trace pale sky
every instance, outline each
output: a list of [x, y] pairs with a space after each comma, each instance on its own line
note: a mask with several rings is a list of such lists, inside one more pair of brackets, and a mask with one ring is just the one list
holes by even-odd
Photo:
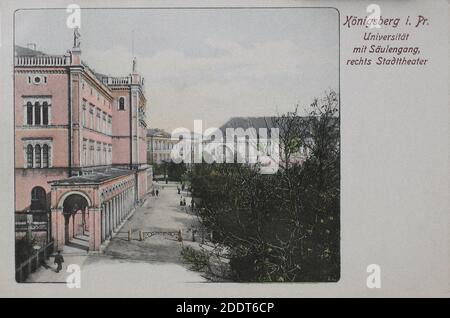
[[[338, 73], [338, 13], [332, 9], [296, 9], [138, 9], [86, 9], [81, 11], [81, 40], [82, 58], [87, 64], [98, 72], [115, 76], [127, 75], [131, 72], [133, 51], [137, 59], [137, 70], [144, 76], [149, 127], [162, 128], [170, 132], [177, 127], [192, 129], [194, 119], [203, 119], [203, 128], [218, 127], [231, 117], [242, 116], [270, 116], [293, 110], [296, 104], [307, 105], [316, 97], [320, 97], [327, 90], [339, 90]], [[17, 11], [16, 16], [16, 44], [26, 46], [28, 42], [36, 43], [38, 49], [50, 54], [64, 54], [73, 44], [73, 30], [66, 27], [66, 20], [69, 14], [64, 10], [51, 10]]]

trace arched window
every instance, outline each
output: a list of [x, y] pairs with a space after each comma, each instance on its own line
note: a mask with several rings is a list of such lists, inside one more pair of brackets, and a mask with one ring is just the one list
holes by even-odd
[[46, 194], [45, 190], [41, 187], [37, 186], [32, 189], [31, 194], [31, 202], [30, 209], [33, 210], [45, 210], [46, 208]]
[[42, 113], [43, 119], [43, 120], [42, 124], [44, 125], [48, 125], [48, 104], [47, 102], [43, 102], [42, 110], [43, 114]]
[[34, 124], [36, 125], [40, 125], [41, 123], [40, 119], [41, 117], [41, 108], [39, 102], [35, 102], [35, 115], [34, 122], [35, 120]]
[[33, 123], [33, 106], [31, 102], [27, 102], [27, 108], [26, 106], [27, 116], [27, 125], [32, 125]]
[[125, 101], [124, 97], [120, 97], [119, 100], [119, 110], [124, 110], [125, 108], [125, 104], [124, 106]]
[[27, 148], [27, 166], [28, 168], [32, 168], [33, 166], [33, 147], [32, 145], [28, 145]]
[[44, 144], [42, 150], [42, 167], [45, 168], [49, 167], [49, 146], [46, 144]]
[[35, 148], [35, 166], [36, 168], [40, 168], [41, 166], [41, 149], [40, 145], [36, 145]]

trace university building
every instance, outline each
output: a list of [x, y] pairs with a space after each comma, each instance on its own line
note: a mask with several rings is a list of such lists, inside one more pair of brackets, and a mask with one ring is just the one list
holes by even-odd
[[88, 243], [86, 247], [89, 251], [99, 251], [102, 244], [109, 239], [114, 232], [143, 198], [152, 186], [152, 169], [147, 163], [147, 148], [146, 99], [144, 91], [144, 80], [136, 70], [136, 64], [134, 60], [131, 75], [120, 77], [110, 77], [97, 73], [83, 61], [78, 32], [74, 32], [74, 46], [63, 55], [48, 55], [35, 49], [16, 46], [14, 75], [15, 111], [15, 205], [16, 215], [49, 212], [49, 238], [54, 241], [55, 249], [60, 250], [82, 237]]
[[163, 130], [154, 128], [150, 128], [147, 132], [147, 138], [148, 146], [147, 144], [149, 162], [153, 164], [159, 164], [171, 161], [171, 153], [174, 146], [176, 144], [180, 141], [171, 137], [171, 134]]

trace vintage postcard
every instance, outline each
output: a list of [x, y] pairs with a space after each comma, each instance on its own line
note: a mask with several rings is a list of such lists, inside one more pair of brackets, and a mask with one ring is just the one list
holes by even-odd
[[[288, 282], [337, 282], [340, 275], [340, 260], [339, 41], [338, 12], [333, 8], [253, 9], [79, 9], [73, 6], [73, 13], [67, 14], [66, 10], [18, 10], [15, 14], [14, 90], [15, 94], [15, 168], [16, 278], [18, 282], [63, 282], [68, 274], [59, 272], [65, 264], [79, 264], [93, 272], [118, 259], [123, 267], [138, 261], [170, 266], [181, 281]], [[314, 22], [321, 27], [311, 31], [307, 26]], [[158, 265], [153, 271], [167, 271], [166, 267]], [[46, 28], [34, 28], [30, 26], [46, 24]], [[104, 24], [106, 20], [122, 22]]]
[[[228, 283], [234, 283], [236, 295], [256, 296], [276, 285], [274, 295], [296, 297], [317, 285], [316, 295], [371, 295], [400, 295], [421, 265], [397, 274], [407, 264], [391, 262], [391, 257], [415, 259], [414, 245], [434, 255], [435, 273], [448, 272], [448, 258], [428, 249], [448, 250], [445, 226], [448, 216], [436, 206], [431, 223], [423, 223], [421, 204], [403, 201], [414, 192], [409, 187], [419, 181], [421, 172], [429, 176], [429, 184], [443, 182], [433, 169], [448, 167], [440, 158], [434, 167], [420, 154], [414, 171], [406, 161], [430, 147], [419, 142], [442, 134], [446, 125], [437, 108], [423, 109], [427, 89], [436, 93], [430, 99], [448, 100], [448, 55], [448, 2], [440, 1], [440, 11], [423, 1], [366, 3], [346, 1], [222, 3], [218, 2], [161, 5], [157, 3], [95, 1], [34, 3], [18, 1], [5, 6], [0, 19], [9, 25], [10, 33], [2, 32], [2, 56], [11, 61], [11, 68], [1, 70], [10, 92], [2, 107], [10, 116], [8, 141], [13, 173], [7, 181], [12, 209], [3, 209], [12, 237], [3, 237], [12, 252], [9, 270], [1, 275], [12, 280], [14, 294], [20, 296], [22, 286], [52, 294], [57, 290], [76, 293], [87, 289], [97, 296], [209, 296], [233, 295]], [[434, 274], [427, 281], [425, 293], [444, 293]], [[433, 234], [418, 244], [412, 238], [422, 226], [424, 236]], [[430, 38], [443, 39], [443, 47], [435, 46]], [[420, 137], [402, 135], [415, 128]], [[429, 80], [419, 90], [418, 77]], [[436, 190], [436, 202], [447, 199]], [[441, 106], [448, 116], [448, 102]], [[439, 60], [443, 72], [435, 72]], [[424, 189], [417, 189], [420, 195], [428, 196]], [[104, 283], [108, 291], [96, 289]], [[253, 286], [259, 291], [249, 294]]]

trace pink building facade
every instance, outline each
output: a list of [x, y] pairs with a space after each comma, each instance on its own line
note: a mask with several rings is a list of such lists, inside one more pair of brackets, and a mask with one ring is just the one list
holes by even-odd
[[82, 59], [81, 50], [75, 37], [73, 47], [64, 55], [50, 55], [31, 49], [16, 47], [14, 84], [15, 102], [15, 213], [50, 212], [50, 238], [54, 241], [55, 249], [62, 250], [79, 238], [88, 238], [88, 251], [98, 251], [150, 190], [152, 183], [152, 168], [147, 164], [146, 121], [146, 101], [143, 78], [137, 73], [134, 60], [132, 74], [122, 77], [108, 77], [94, 72]]

